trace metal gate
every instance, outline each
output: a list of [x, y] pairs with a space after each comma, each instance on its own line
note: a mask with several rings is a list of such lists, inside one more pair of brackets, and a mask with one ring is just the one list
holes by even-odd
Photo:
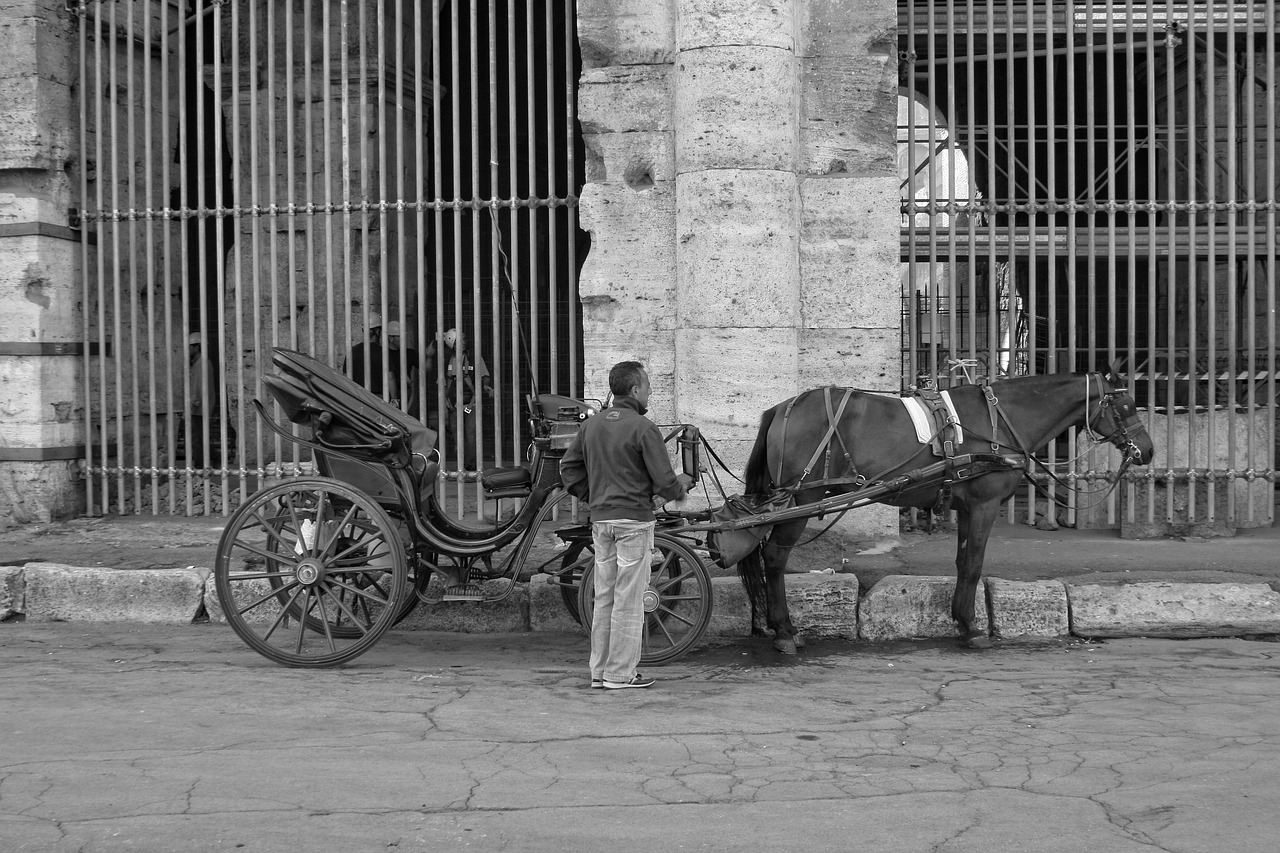
[[[1118, 359], [1157, 446], [1157, 459], [1099, 504], [1075, 496], [1075, 523], [1094, 526], [1138, 525], [1165, 531], [1271, 525], [1274, 516], [1276, 369], [1277, 12], [1266, 0], [1199, 2], [1112, 0], [901, 0], [898, 146], [902, 201], [904, 384], [937, 384], [1031, 373], [1099, 370]], [[1093, 493], [1115, 477], [1118, 460], [1070, 434], [1049, 449], [1076, 484]], [[1009, 518], [1027, 518], [1011, 504]]]
[[588, 243], [576, 220], [582, 151], [574, 111], [577, 66], [575, 4], [551, 0], [90, 0], [72, 6], [80, 22], [85, 371], [89, 507], [106, 513], [226, 513], [266, 480], [310, 471], [309, 454], [263, 428], [250, 401], [265, 398], [258, 377], [271, 369], [270, 348], [282, 346], [313, 354], [438, 429], [450, 494], [473, 508], [478, 468], [521, 462], [527, 444], [524, 399], [531, 391], [581, 393], [581, 344], [576, 281]]

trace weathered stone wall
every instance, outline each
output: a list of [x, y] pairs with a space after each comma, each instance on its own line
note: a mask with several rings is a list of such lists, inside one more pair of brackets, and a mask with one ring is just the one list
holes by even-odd
[[78, 483], [80, 447], [84, 440], [80, 344], [82, 333], [78, 235], [68, 228], [68, 210], [74, 203], [75, 113], [75, 20], [59, 0], [0, 1], [0, 97], [4, 120], [0, 122], [0, 526], [63, 517], [83, 511], [83, 487]]
[[[898, 388], [898, 197], [894, 143], [896, 88], [896, 4], [885, 0], [671, 0], [664, 2], [585, 0], [579, 3], [579, 35], [584, 63], [579, 106], [588, 153], [587, 185], [582, 194], [582, 222], [594, 239], [580, 285], [584, 311], [587, 390], [604, 395], [608, 368], [619, 360], [636, 358], [648, 365], [654, 386], [651, 407], [657, 420], [697, 423], [739, 472], [751, 447], [761, 411], [805, 389], [828, 383], [887, 390]], [[877, 507], [851, 515], [847, 532], [864, 539], [896, 535], [896, 513]]]

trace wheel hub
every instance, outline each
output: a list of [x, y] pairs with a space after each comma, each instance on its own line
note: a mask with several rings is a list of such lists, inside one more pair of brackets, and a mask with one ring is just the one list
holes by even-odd
[[323, 566], [315, 561], [311, 560], [303, 560], [296, 565], [295, 572], [295, 577], [299, 583], [308, 587], [316, 585], [323, 578], [324, 574]]
[[645, 613], [651, 613], [657, 610], [660, 602], [660, 597], [657, 591], [652, 588], [647, 588], [643, 594], [643, 608]]

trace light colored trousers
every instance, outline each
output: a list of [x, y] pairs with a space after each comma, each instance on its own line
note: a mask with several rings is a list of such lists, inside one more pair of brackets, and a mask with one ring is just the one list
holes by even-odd
[[591, 678], [618, 682], [628, 681], [634, 676], [642, 652], [643, 614], [643, 596], [650, 579], [650, 555], [654, 545], [655, 521], [609, 520], [591, 524], [595, 549], [594, 598], [590, 662]]

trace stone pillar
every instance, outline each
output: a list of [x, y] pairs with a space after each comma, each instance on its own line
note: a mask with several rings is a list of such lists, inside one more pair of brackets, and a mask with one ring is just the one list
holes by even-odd
[[80, 470], [84, 444], [82, 368], [83, 361], [79, 232], [69, 229], [69, 212], [79, 192], [72, 170], [76, 152], [75, 102], [72, 94], [76, 71], [76, 21], [61, 0], [30, 0], [4, 4], [0, 35], [6, 48], [0, 55], [0, 102], [5, 105], [5, 120], [0, 123], [0, 526], [72, 516], [84, 512], [85, 494]]
[[797, 102], [800, 82], [796, 48], [796, 0], [677, 0], [675, 90], [676, 194], [676, 419], [697, 424], [716, 441], [726, 459], [741, 467], [753, 442], [762, 410], [796, 393], [800, 385], [799, 345], [801, 313]]

